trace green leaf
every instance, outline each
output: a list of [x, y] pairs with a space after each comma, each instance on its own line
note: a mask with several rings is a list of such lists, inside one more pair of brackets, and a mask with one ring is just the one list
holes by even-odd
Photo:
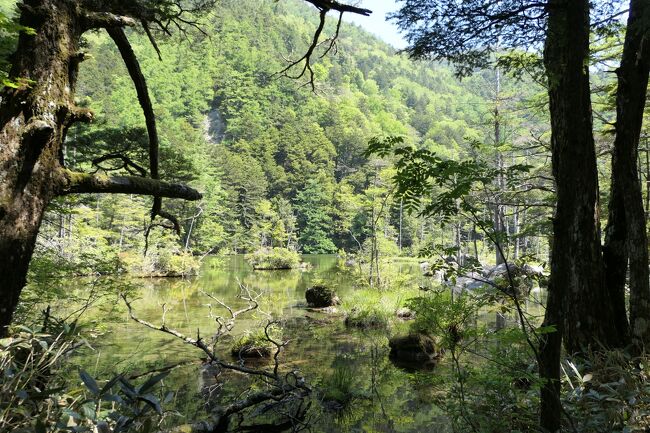
[[169, 372], [170, 371], [166, 371], [157, 375], [155, 375], [151, 377], [143, 384], [140, 387], [136, 388], [137, 393], [142, 394], [146, 392], [152, 388], [158, 383], [168, 376]]
[[83, 382], [88, 389], [95, 395], [99, 395], [100, 391], [99, 387], [97, 383], [94, 378], [89, 375], [86, 371], [82, 370], [80, 372], [80, 376]]
[[102, 395], [106, 393], [122, 378], [122, 375], [117, 375], [107, 382], [102, 388], [100, 392], [101, 396]]
[[150, 394], [146, 394], [148, 395], [139, 396], [138, 399], [139, 400], [144, 402], [153, 409], [159, 414], [162, 415], [162, 408], [158, 399], [154, 396]]

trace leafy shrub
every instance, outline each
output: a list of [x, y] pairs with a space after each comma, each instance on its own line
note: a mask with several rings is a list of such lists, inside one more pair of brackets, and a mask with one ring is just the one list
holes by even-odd
[[71, 275], [78, 276], [118, 274], [125, 270], [119, 258], [117, 248], [105, 245], [93, 246], [84, 243], [80, 246], [72, 245], [65, 247], [65, 254], [51, 248], [40, 247], [36, 249], [33, 260], [30, 264], [29, 275], [30, 280], [43, 280], [55, 277], [62, 277]]
[[175, 277], [196, 275], [200, 269], [201, 263], [199, 258], [193, 256], [189, 253], [162, 248], [149, 252], [145, 258], [140, 254], [132, 252], [128, 252], [120, 254], [120, 258], [124, 264], [129, 273], [139, 276], [164, 277]]
[[0, 431], [26, 432], [33, 431], [44, 431], [64, 420], [63, 410], [57, 402], [65, 399], [64, 391], [67, 385], [59, 373], [62, 355], [72, 347], [74, 341], [63, 334], [57, 337], [20, 327], [21, 332], [11, 337], [0, 340]]
[[284, 248], [276, 248], [278, 247], [269, 249], [267, 248], [258, 250], [251, 254], [246, 254], [246, 259], [253, 268], [257, 270], [269, 270], [290, 269], [297, 268], [300, 264], [300, 255], [295, 251]]
[[[116, 433], [136, 432], [141, 433], [152, 433], [159, 430], [156, 421], [163, 416], [162, 401], [152, 393], [154, 389], [169, 373], [168, 371], [153, 375], [140, 385], [136, 385], [120, 375], [114, 377], [101, 386], [86, 371], [81, 371], [80, 376], [86, 388], [86, 399], [81, 401], [80, 407], [81, 413], [69, 411], [70, 418], [82, 425], [96, 425], [98, 431], [109, 431]], [[174, 393], [169, 392], [163, 402], [168, 403], [173, 397]]]
[[444, 409], [449, 416], [456, 432], [477, 431], [482, 433], [523, 432], [538, 432], [539, 380], [534, 363], [529, 365], [531, 358], [522, 341], [514, 346], [488, 349], [488, 354], [499, 362], [472, 363], [467, 361], [459, 370], [454, 370], [451, 384], [444, 394], [438, 394], [435, 403]]
[[71, 432], [110, 431], [114, 433], [127, 432], [149, 433], [157, 430], [157, 422], [163, 414], [160, 400], [151, 391], [168, 373], [152, 376], [137, 387], [119, 374], [101, 385], [85, 371], [80, 372], [80, 377], [86, 389], [79, 387], [79, 381], [72, 381], [66, 371], [66, 362], [69, 354], [84, 344], [75, 327], [49, 319], [53, 333], [34, 331], [22, 326], [15, 327], [20, 331], [11, 337], [0, 340], [0, 432], [26, 433], [30, 432], [43, 433], [52, 431]]
[[426, 292], [427, 294], [410, 299], [406, 303], [406, 307], [416, 312], [415, 319], [412, 325], [413, 332], [421, 332], [434, 335], [441, 338], [442, 345], [446, 348], [452, 348], [464, 340], [470, 340], [479, 336], [485, 330], [476, 326], [475, 319], [480, 309], [486, 305], [485, 299], [467, 294], [453, 298], [448, 290]]
[[650, 427], [650, 375], [648, 358], [635, 358], [622, 351], [603, 351], [596, 353], [591, 353], [583, 359], [568, 359], [563, 362], [564, 384], [563, 402], [573, 421], [575, 431], [592, 433], [607, 432], [634, 432], [647, 431]]

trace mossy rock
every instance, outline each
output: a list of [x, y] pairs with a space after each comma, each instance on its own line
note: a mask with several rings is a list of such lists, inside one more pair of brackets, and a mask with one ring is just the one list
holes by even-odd
[[396, 314], [397, 318], [407, 321], [408, 320], [414, 320], [416, 315], [416, 313], [412, 310], [408, 308], [404, 307], [397, 309]]
[[317, 308], [323, 308], [335, 306], [341, 304], [340, 300], [336, 293], [331, 289], [321, 285], [314, 285], [306, 291], [305, 295], [307, 303], [310, 307]]
[[390, 359], [399, 366], [416, 369], [421, 368], [431, 368], [436, 365], [439, 360], [442, 356], [442, 352], [439, 348], [435, 339], [428, 335], [420, 333], [416, 333], [403, 336], [398, 336], [394, 337], [389, 340], [390, 354]]

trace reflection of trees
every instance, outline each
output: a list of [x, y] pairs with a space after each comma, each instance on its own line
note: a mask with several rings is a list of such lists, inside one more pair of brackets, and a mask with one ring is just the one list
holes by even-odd
[[[203, 290], [238, 310], [246, 303], [237, 298], [240, 281], [262, 296], [258, 298], [260, 310], [278, 317], [283, 316], [288, 320], [283, 327], [283, 335], [291, 341], [282, 356], [287, 369], [297, 368], [304, 372], [312, 383], [323, 382], [336, 369], [346, 369], [352, 373], [352, 389], [355, 398], [345, 411], [333, 412], [321, 408], [320, 401], [313, 401], [310, 416], [318, 416], [318, 431], [345, 431], [361, 427], [369, 431], [393, 432], [407, 426], [431, 426], [441, 414], [432, 407], [431, 386], [418, 385], [418, 379], [409, 384], [407, 374], [395, 368], [389, 361], [386, 334], [381, 332], [352, 331], [345, 329], [340, 318], [311, 315], [313, 319], [306, 319], [304, 310], [300, 309], [288, 312], [285, 308], [304, 296], [304, 290], [317, 277], [338, 286], [344, 296], [353, 288], [353, 282], [349, 275], [336, 271], [336, 258], [329, 256], [308, 256], [307, 260], [314, 263], [314, 268], [308, 272], [292, 271], [253, 271], [237, 258], [220, 268], [204, 267], [200, 276], [190, 280], [172, 278], [120, 280], [120, 284], [132, 284], [133, 306], [143, 320], [159, 323], [162, 303], [167, 305], [166, 321], [169, 326], [190, 337], [195, 336], [198, 328], [206, 337], [214, 328], [215, 321], [206, 314], [205, 304], [210, 301], [199, 292]], [[180, 360], [183, 351], [181, 342], [171, 341], [163, 335], [129, 324], [115, 326], [113, 335], [108, 335], [103, 342], [100, 369], [108, 370], [118, 364], [129, 369], [141, 370]], [[197, 368], [185, 367], [174, 372], [170, 379], [170, 386], [183, 388], [177, 404], [186, 405], [187, 411], [200, 410], [202, 400], [196, 395]], [[257, 313], [255, 317], [243, 317], [234, 330], [235, 334], [258, 327], [264, 316]], [[236, 374], [228, 378], [228, 388], [233, 390], [248, 386], [245, 378]], [[395, 262], [395, 269], [411, 265]], [[191, 389], [181, 386], [192, 382]], [[121, 313], [118, 317], [123, 321], [126, 317]], [[228, 396], [228, 389], [219, 398]]]

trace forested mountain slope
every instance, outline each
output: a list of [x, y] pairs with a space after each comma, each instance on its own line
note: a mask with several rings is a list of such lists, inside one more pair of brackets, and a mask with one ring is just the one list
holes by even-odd
[[[226, 0], [202, 23], [202, 30], [159, 42], [162, 62], [144, 34], [128, 34], [139, 59], [151, 93], [161, 138], [161, 177], [187, 182], [206, 193], [200, 205], [166, 202], [165, 206], [180, 217], [184, 228], [181, 243], [170, 231], [154, 230], [150, 247], [165, 246], [164, 255], [186, 250], [200, 255], [213, 250], [247, 252], [262, 246], [291, 246], [307, 253], [331, 253], [340, 248], [358, 250], [372, 228], [381, 230], [387, 253], [417, 246], [432, 236], [444, 240], [444, 232], [421, 219], [403, 213], [399, 201], [390, 198], [392, 166], [389, 162], [362, 156], [371, 137], [401, 134], [409, 142], [435, 151], [446, 157], [483, 156], [492, 160], [497, 150], [528, 139], [537, 126], [533, 111], [520, 112], [515, 109], [523, 98], [521, 87], [516, 98], [511, 96], [514, 83], [498, 82], [492, 70], [459, 82], [450, 67], [428, 62], [413, 62], [359, 28], [344, 23], [335, 48], [314, 65], [316, 90], [305, 84], [306, 78], [292, 79], [279, 75], [289, 59], [299, 58], [306, 49], [317, 23], [317, 15], [305, 4], [295, 1]], [[120, 153], [146, 168], [146, 138], [144, 119], [128, 74], [111, 40], [100, 32], [87, 38], [87, 50], [93, 56], [82, 64], [78, 95], [82, 103], [96, 112], [94, 125], [76, 127], [69, 135], [65, 158], [71, 165], [89, 170], [93, 160], [115, 150], [111, 147], [120, 142]], [[43, 244], [56, 244], [75, 237], [80, 249], [111, 252], [142, 249], [149, 198], [95, 196], [61, 200], [42, 231]], [[494, 144], [494, 105], [502, 105], [500, 143]], [[119, 168], [123, 160], [109, 160], [98, 164], [98, 169]], [[103, 149], [89, 157], [89, 143], [106, 143]], [[85, 159], [77, 158], [77, 149], [83, 147]], [[326, 35], [335, 33], [332, 19]]]

